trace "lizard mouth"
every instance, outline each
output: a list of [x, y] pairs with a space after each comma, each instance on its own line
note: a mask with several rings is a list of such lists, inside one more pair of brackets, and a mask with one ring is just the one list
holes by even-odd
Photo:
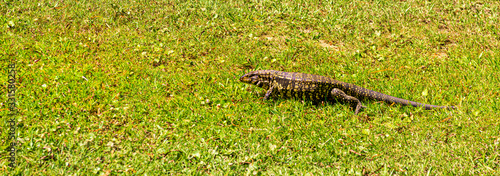
[[253, 77], [251, 77], [247, 74], [244, 75], [239, 78], [240, 83], [241, 82], [247, 83], [251, 83], [255, 81], [253, 80], [257, 80]]
[[245, 75], [244, 75], [240, 77], [239, 80], [240, 82], [249, 83], [251, 82], [251, 79]]

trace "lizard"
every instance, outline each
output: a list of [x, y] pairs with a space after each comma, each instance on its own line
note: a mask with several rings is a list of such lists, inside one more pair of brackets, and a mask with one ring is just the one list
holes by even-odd
[[390, 104], [398, 104], [406, 106], [421, 107], [427, 110], [439, 108], [444, 109], [457, 109], [453, 106], [442, 106], [425, 104], [395, 97], [368, 89], [352, 84], [336, 80], [329, 77], [305, 73], [287, 72], [272, 70], [258, 70], [256, 71], [248, 72], [239, 78], [239, 81], [244, 83], [256, 85], [267, 90], [263, 100], [265, 100], [271, 97], [295, 98], [299, 99], [310, 100], [317, 102], [327, 100], [337, 100], [351, 105], [354, 110], [354, 114], [358, 114], [361, 109], [366, 107], [362, 105], [361, 100], [367, 99], [383, 101]]

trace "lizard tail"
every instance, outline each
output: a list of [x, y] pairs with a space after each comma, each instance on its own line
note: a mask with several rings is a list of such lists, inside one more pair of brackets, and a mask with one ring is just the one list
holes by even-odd
[[354, 88], [351, 86], [355, 86], [356, 91], [351, 91], [356, 94], [357, 91], [358, 96], [356, 97], [365, 97], [369, 99], [383, 101], [389, 104], [394, 104], [392, 103], [400, 104], [405, 106], [422, 107], [427, 110], [439, 108], [442, 109], [456, 109], [456, 107], [454, 106], [443, 106], [426, 104], [412, 101], [392, 96], [378, 92], [368, 89], [351, 84], [350, 83], [349, 87]]

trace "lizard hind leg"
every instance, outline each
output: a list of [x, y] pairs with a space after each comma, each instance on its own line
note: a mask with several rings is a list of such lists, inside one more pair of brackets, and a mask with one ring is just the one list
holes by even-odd
[[345, 103], [349, 103], [355, 110], [355, 114], [358, 114], [361, 109], [366, 107], [362, 105], [360, 101], [356, 98], [347, 94], [341, 90], [337, 88], [335, 88], [330, 92], [332, 96], [332, 97], [336, 99]]

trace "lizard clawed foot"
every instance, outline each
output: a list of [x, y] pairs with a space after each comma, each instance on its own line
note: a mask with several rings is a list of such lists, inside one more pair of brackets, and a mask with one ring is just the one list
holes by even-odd
[[367, 108], [367, 107], [362, 105], [361, 102], [357, 102], [359, 103], [357, 104], [355, 110], [355, 114], [358, 114], [360, 110], [365, 109], [363, 108]]

